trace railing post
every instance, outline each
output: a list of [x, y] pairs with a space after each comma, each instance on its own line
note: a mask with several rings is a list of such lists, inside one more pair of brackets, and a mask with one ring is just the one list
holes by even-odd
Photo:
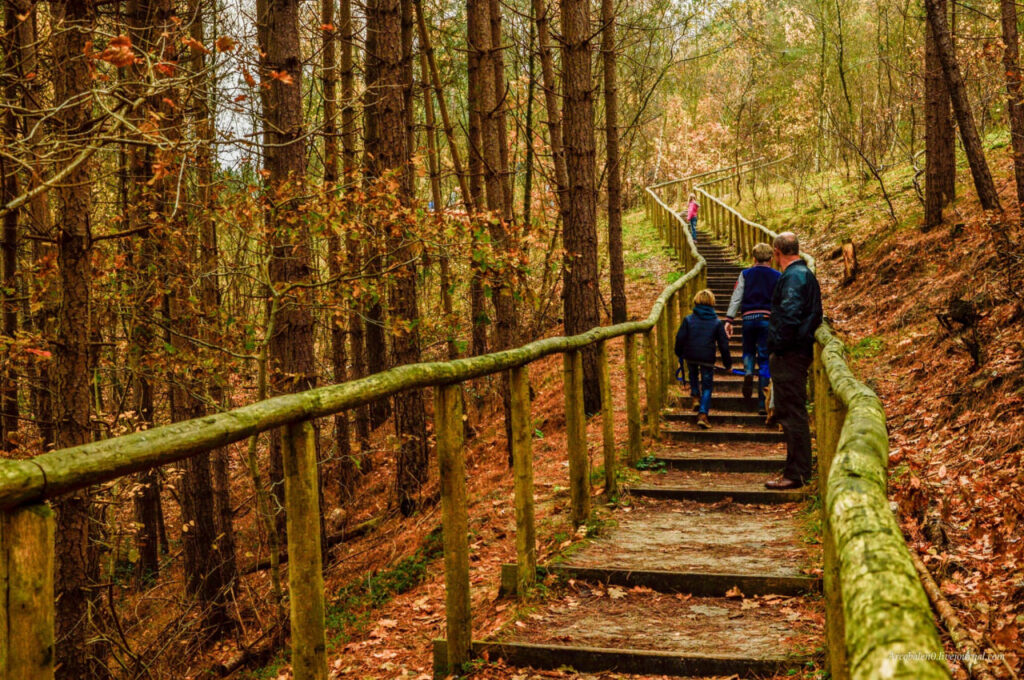
[[642, 450], [641, 431], [641, 419], [639, 401], [639, 387], [637, 358], [636, 335], [628, 333], [624, 338], [625, 349], [626, 401], [628, 432], [627, 461], [630, 466], [635, 466], [640, 459]]
[[659, 430], [660, 406], [660, 382], [658, 368], [658, 352], [656, 344], [656, 338], [658, 334], [658, 326], [656, 324], [644, 333], [645, 343], [645, 385], [648, 426], [648, 434], [652, 440], [658, 440], [660, 435]]
[[47, 504], [37, 504], [15, 508], [0, 514], [0, 583], [3, 589], [3, 608], [0, 620], [0, 677], [21, 680], [51, 680], [54, 676], [54, 618], [54, 514]]
[[602, 428], [605, 481], [605, 491], [609, 498], [618, 494], [616, 474], [616, 447], [614, 429], [614, 404], [610, 382], [607, 341], [601, 341], [598, 346], [599, 358], [599, 377], [602, 406]]
[[665, 315], [667, 316], [666, 329], [665, 365], [666, 387], [666, 396], [675, 381], [675, 372], [677, 361], [674, 352], [674, 341], [676, 332], [679, 326], [678, 301], [683, 295], [684, 288], [673, 294], [667, 302]]
[[571, 351], [564, 354], [564, 381], [567, 439], [569, 466], [571, 506], [571, 523], [577, 528], [589, 519], [590, 507], [589, 459], [587, 449], [583, 395], [583, 382], [582, 353], [578, 351]]
[[534, 512], [534, 494], [531, 409], [529, 393], [528, 370], [525, 365], [510, 370], [512, 448], [514, 475], [514, 496], [516, 531], [517, 571], [517, 595], [523, 598], [536, 581], [536, 546]]
[[660, 388], [659, 399], [659, 404], [662, 408], [666, 401], [670, 379], [669, 373], [671, 369], [670, 360], [672, 353], [672, 344], [669, 338], [670, 333], [669, 328], [669, 313], [668, 315], [669, 300], [666, 300], [666, 304], [663, 308], [658, 320], [659, 334], [658, 340], [660, 352], [659, 363]]
[[289, 558], [289, 591], [293, 674], [296, 680], [327, 680], [324, 590], [322, 571], [319, 488], [314, 431], [310, 421], [285, 426], [283, 463], [287, 538], [287, 547]]
[[447, 671], [455, 674], [471, 657], [471, 627], [468, 528], [465, 465], [462, 435], [463, 431], [462, 406], [459, 384], [437, 386], [434, 397], [436, 449], [440, 473], [440, 484], [444, 554], [446, 603]]

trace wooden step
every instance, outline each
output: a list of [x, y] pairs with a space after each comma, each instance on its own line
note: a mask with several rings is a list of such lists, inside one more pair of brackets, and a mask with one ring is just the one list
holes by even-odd
[[669, 468], [677, 470], [696, 471], [717, 471], [735, 473], [775, 473], [782, 469], [785, 463], [785, 456], [742, 457], [730, 456], [726, 453], [716, 454], [693, 454], [679, 453], [657, 455], [654, 460], [663, 463]]
[[[735, 426], [758, 427], [763, 426], [765, 417], [759, 415], [753, 411], [732, 411], [724, 409], [718, 410], [712, 408], [708, 416], [710, 422], [714, 427], [725, 426]], [[663, 409], [661, 418], [666, 421], [682, 423], [691, 427], [695, 427], [698, 415], [694, 410], [682, 408], [676, 409]], [[714, 395], [711, 402], [713, 407], [715, 402]]]
[[[799, 595], [821, 591], [821, 582], [819, 578], [806, 576], [759, 574], [715, 573], [692, 571], [685, 572], [654, 569], [642, 569], [551, 564], [538, 566], [538, 576], [553, 574], [566, 578], [626, 587], [645, 587], [658, 592], [675, 593], [686, 593], [701, 597], [724, 597], [734, 588], [738, 588], [746, 596], [779, 595]], [[501, 568], [501, 596], [516, 594], [517, 564], [503, 564]]]
[[[472, 642], [472, 655], [477, 658], [502, 659], [507, 665], [547, 670], [569, 667], [584, 673], [614, 672], [627, 674], [687, 677], [712, 677], [719, 676], [766, 677], [800, 668], [807, 659], [794, 656], [767, 658], [751, 658], [739, 656], [700, 654], [684, 654], [624, 648], [596, 648], [565, 645], [503, 642]], [[434, 640], [434, 677], [439, 679], [448, 677], [446, 644], [443, 640]]]
[[[719, 390], [717, 384], [712, 397], [712, 411], [748, 412], [757, 413], [757, 398], [746, 399], [742, 397], [740, 389], [733, 391]], [[675, 394], [670, 396], [668, 403], [672, 410], [677, 409], [692, 412], [684, 400], [686, 395]], [[759, 415], [759, 422], [763, 423], [764, 417]]]
[[[779, 430], [762, 427], [748, 428], [729, 426], [714, 427], [710, 429], [698, 429], [673, 424], [661, 427], [662, 436], [672, 441], [702, 443], [750, 442], [776, 443], [785, 441], [783, 433]], [[714, 397], [712, 397], [712, 409], [714, 406]]]
[[652, 498], [694, 501], [704, 503], [715, 503], [727, 500], [743, 504], [771, 504], [801, 502], [810, 496], [806, 487], [792, 491], [776, 491], [767, 489], [737, 488], [709, 488], [649, 485], [632, 485], [623, 489], [630, 494]]

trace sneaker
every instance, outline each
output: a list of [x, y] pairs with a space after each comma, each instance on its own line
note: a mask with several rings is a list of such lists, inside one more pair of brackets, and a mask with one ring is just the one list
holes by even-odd
[[691, 409], [694, 413], [699, 412], [700, 406], [700, 399], [697, 397], [691, 396]]
[[742, 392], [744, 399], [752, 399], [753, 381], [753, 374], [746, 374], [743, 381]]
[[706, 429], [710, 429], [711, 427], [707, 414], [703, 413], [699, 413], [697, 420], [697, 424], [699, 428]]

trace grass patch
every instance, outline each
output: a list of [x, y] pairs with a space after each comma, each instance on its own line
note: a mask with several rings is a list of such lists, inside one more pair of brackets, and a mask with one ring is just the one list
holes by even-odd
[[327, 608], [326, 622], [332, 644], [345, 643], [351, 635], [364, 629], [369, 622], [373, 610], [384, 605], [395, 596], [406, 592], [417, 586], [426, 579], [431, 564], [443, 555], [442, 529], [437, 527], [427, 535], [419, 548], [411, 555], [401, 560], [390, 570], [367, 575], [339, 591]]
[[848, 349], [850, 357], [854, 359], [870, 358], [878, 355], [884, 350], [885, 344], [884, 340], [875, 336], [866, 336]]

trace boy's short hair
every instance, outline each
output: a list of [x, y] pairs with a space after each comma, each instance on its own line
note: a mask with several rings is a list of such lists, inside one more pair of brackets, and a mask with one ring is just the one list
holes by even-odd
[[771, 260], [773, 255], [773, 247], [767, 243], [762, 242], [755, 245], [753, 249], [753, 256], [756, 262], [767, 262]]
[[696, 293], [693, 300], [694, 305], [708, 305], [713, 307], [715, 304], [715, 294], [709, 289], [703, 289]]

